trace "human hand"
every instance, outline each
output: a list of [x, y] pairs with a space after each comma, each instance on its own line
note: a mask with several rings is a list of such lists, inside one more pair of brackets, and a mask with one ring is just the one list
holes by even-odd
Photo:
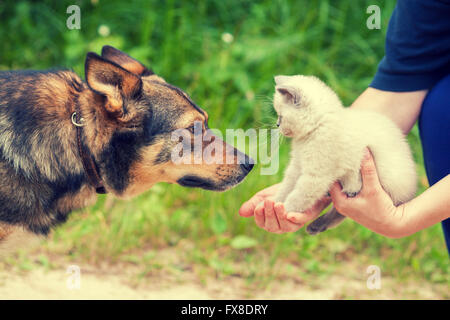
[[262, 203], [265, 200], [271, 197], [274, 197], [277, 192], [279, 187], [280, 187], [280, 183], [273, 185], [262, 190], [258, 192], [250, 199], [244, 203], [241, 207], [239, 211], [239, 215], [243, 217], [250, 217], [254, 215], [254, 212], [258, 204]]
[[276, 203], [271, 199], [267, 199], [256, 207], [254, 213], [255, 223], [261, 228], [269, 232], [280, 234], [288, 232], [295, 232], [304, 226], [305, 224], [319, 216], [323, 209], [329, 205], [331, 201], [330, 197], [327, 196], [315, 202], [317, 203], [311, 208], [302, 213], [296, 212], [286, 212], [285, 208], [283, 203]]
[[335, 182], [331, 187], [330, 192], [333, 203], [338, 212], [352, 219], [358, 223], [377, 233], [387, 236], [394, 236], [398, 227], [400, 221], [403, 214], [400, 207], [397, 208], [390, 197], [384, 190], [380, 184], [374, 160], [369, 150], [367, 150], [361, 165], [362, 187], [361, 191], [354, 197], [349, 197], [343, 192], [339, 182]]
[[239, 211], [239, 214], [244, 217], [254, 217], [256, 224], [261, 228], [267, 231], [275, 233], [295, 232], [302, 227], [309, 221], [317, 217], [320, 213], [331, 201], [331, 197], [325, 197], [317, 202], [312, 208], [303, 213], [292, 212], [286, 213], [283, 203], [275, 203], [272, 198], [274, 197], [280, 185], [281, 184], [276, 184], [257, 193], [249, 200], [242, 205]]

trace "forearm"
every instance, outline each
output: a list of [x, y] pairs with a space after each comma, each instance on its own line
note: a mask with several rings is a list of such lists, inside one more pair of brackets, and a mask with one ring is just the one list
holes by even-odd
[[410, 235], [416, 232], [429, 227], [450, 217], [450, 174], [445, 177], [417, 197], [406, 203], [397, 207], [396, 214], [397, 222], [392, 237], [398, 238]]
[[408, 92], [396, 92], [384, 91], [369, 87], [357, 98], [351, 106], [353, 108], [358, 108], [380, 112], [394, 121], [401, 129], [405, 135], [410, 131], [417, 119], [420, 113], [422, 103], [427, 93], [427, 90]]

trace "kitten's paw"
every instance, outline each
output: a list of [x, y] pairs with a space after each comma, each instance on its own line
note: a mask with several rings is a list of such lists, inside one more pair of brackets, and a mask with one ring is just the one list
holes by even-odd
[[281, 194], [278, 194], [273, 198], [274, 202], [278, 203], [276, 202], [284, 202], [286, 198], [286, 196]]
[[284, 203], [285, 211], [288, 212], [303, 212], [303, 209], [301, 205], [299, 205], [299, 202], [292, 198], [288, 197]]
[[288, 212], [297, 212], [296, 208], [294, 207], [296, 206], [291, 203], [284, 202], [286, 203], [284, 203], [285, 211]]

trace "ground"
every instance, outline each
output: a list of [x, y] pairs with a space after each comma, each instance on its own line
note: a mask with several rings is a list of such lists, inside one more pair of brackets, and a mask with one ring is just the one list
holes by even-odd
[[28, 271], [4, 268], [0, 272], [0, 299], [164, 299], [285, 299], [289, 300], [296, 299], [443, 299], [448, 298], [448, 286], [444, 284], [431, 284], [424, 280], [400, 280], [381, 275], [381, 288], [372, 290], [367, 288], [367, 275], [358, 271], [358, 266], [350, 264], [329, 276], [307, 281], [292, 277], [280, 280], [274, 280], [264, 284], [250, 284], [244, 279], [236, 276], [202, 277], [191, 270], [174, 273], [160, 273], [148, 274], [144, 277], [140, 277], [137, 272], [137, 268], [129, 265], [96, 265], [81, 265], [80, 289], [69, 289], [68, 282], [72, 277], [67, 272], [68, 264], [62, 259], [51, 268], [35, 267]]

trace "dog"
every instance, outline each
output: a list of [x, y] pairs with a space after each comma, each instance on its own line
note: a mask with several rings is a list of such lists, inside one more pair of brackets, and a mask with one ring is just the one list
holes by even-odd
[[[0, 71], [0, 251], [5, 252], [19, 246], [21, 242], [45, 236], [56, 226], [66, 221], [70, 212], [95, 203], [97, 193], [109, 193], [120, 198], [131, 198], [149, 189], [158, 182], [176, 183], [186, 187], [195, 187], [216, 191], [224, 191], [240, 183], [253, 167], [253, 160], [208, 131], [208, 114], [193, 102], [185, 92], [167, 82], [137, 60], [110, 46], [104, 46], [100, 55], [91, 52], [87, 54], [85, 62], [85, 82], [72, 70], [24, 71]], [[194, 143], [194, 123], [200, 123], [200, 133], [211, 137], [202, 141], [202, 147], [218, 146], [221, 153], [214, 157], [231, 157], [233, 161], [198, 162], [176, 163], [171, 160], [172, 150], [179, 142], [171, 138], [173, 131], [185, 128], [190, 135], [189, 145]], [[183, 156], [194, 157], [193, 152]]]

